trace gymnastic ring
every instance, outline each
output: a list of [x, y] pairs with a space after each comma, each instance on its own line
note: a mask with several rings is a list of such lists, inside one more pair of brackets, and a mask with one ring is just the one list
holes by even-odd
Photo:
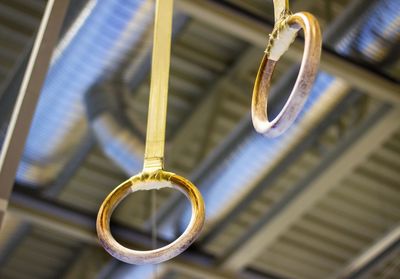
[[[108, 195], [101, 206], [97, 218], [96, 226], [98, 236], [101, 244], [109, 254], [122, 261], [131, 264], [156, 264], [170, 259], [178, 255], [188, 248], [200, 233], [204, 223], [205, 215], [204, 203], [201, 195], [197, 188], [188, 180], [174, 173], [158, 170], [153, 173], [141, 173], [132, 177], [121, 184]], [[141, 190], [161, 189], [165, 187], [171, 187], [180, 191], [190, 200], [192, 207], [192, 216], [188, 226], [181, 236], [166, 246], [157, 249], [144, 251], [140, 251], [127, 248], [118, 243], [111, 234], [110, 227], [110, 219], [114, 210], [123, 199], [131, 193]], [[162, 186], [155, 186], [159, 183], [166, 183]]]
[[[318, 72], [322, 41], [320, 28], [317, 20], [312, 14], [305, 12], [301, 12], [292, 15], [288, 15], [276, 24], [270, 37], [269, 44], [258, 71], [253, 91], [252, 104], [252, 121], [256, 131], [268, 137], [275, 137], [280, 135], [289, 128], [301, 110], [308, 96]], [[272, 121], [268, 121], [267, 105], [273, 71], [280, 57], [289, 47], [297, 35], [297, 33], [300, 29], [304, 29], [305, 45], [300, 70], [296, 82], [286, 103], [278, 115]], [[283, 45], [276, 44], [284, 38], [280, 35], [293, 28], [297, 30], [290, 42], [284, 42], [284, 49], [277, 49]]]

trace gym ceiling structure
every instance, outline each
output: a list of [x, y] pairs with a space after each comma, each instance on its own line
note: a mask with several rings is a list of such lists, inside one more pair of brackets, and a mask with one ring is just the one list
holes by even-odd
[[[253, 84], [273, 23], [273, 0], [175, 0], [167, 124], [166, 169], [187, 177], [199, 187], [206, 204], [206, 222], [201, 237], [183, 254], [156, 267], [128, 265], [114, 259], [99, 246], [95, 228], [96, 213], [109, 191], [142, 168], [150, 78], [154, 0], [0, 0], [0, 135], [2, 166], [15, 164], [15, 172], [1, 173], [1, 214], [3, 221], [0, 237], [0, 279], [21, 279], [230, 278], [309, 279], [342, 278], [400, 278], [400, 0], [291, 0], [291, 11], [309, 11], [318, 17], [323, 33], [323, 47], [319, 73], [304, 109], [292, 128], [278, 138], [266, 138], [255, 133], [251, 123], [250, 107]], [[187, 201], [176, 190], [158, 190], [155, 201], [149, 191], [136, 192], [120, 205], [113, 216], [112, 232], [120, 242], [137, 249], [152, 249], [154, 242], [153, 231], [156, 226], [158, 247], [164, 245], [180, 235], [186, 226], [190, 212]], [[269, 114], [277, 114], [285, 102], [297, 75], [304, 42], [301, 35], [281, 60], [274, 76]], [[18, 101], [24, 87], [41, 87], [38, 103], [32, 93], [25, 104]], [[31, 80], [24, 80], [25, 71], [31, 71]], [[12, 138], [7, 141], [7, 133], [14, 127]], [[46, 75], [46, 58], [50, 64]], [[51, 56], [46, 46], [54, 50]]]

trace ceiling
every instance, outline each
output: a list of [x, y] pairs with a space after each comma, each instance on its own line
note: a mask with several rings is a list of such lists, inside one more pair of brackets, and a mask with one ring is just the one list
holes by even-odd
[[[176, 0], [168, 103], [166, 169], [187, 177], [198, 186], [206, 202], [207, 218], [202, 235], [185, 253], [160, 266], [130, 266], [115, 260], [98, 246], [94, 223], [99, 206], [109, 192], [141, 168], [147, 117], [154, 1], [97, 1], [73, 0], [70, 4], [21, 161], [5, 221], [0, 236], [0, 277], [5, 279], [46, 278], [172, 278], [273, 278], [277, 279], [346, 278], [396, 278], [400, 272], [400, 56], [400, 14], [395, 0], [362, 1], [358, 0], [320, 1], [303, 0], [291, 1], [292, 11], [310, 11], [318, 17], [324, 36], [324, 43], [320, 71], [303, 112], [286, 134], [275, 139], [268, 139], [254, 133], [249, 115], [252, 87], [273, 21], [272, 0]], [[4, 138], [23, 72], [47, 1], [0, 0], [0, 71], [1, 143]], [[152, 225], [156, 221], [159, 247], [177, 237], [185, 228], [190, 212], [183, 196], [171, 190], [158, 190], [155, 203], [150, 191], [132, 194], [118, 208], [113, 218], [113, 232], [119, 240], [135, 248], [148, 249], [152, 248]], [[274, 74], [269, 113], [275, 116], [283, 105], [296, 78], [304, 42], [299, 38], [280, 62]], [[105, 26], [97, 22], [109, 18]], [[374, 32], [379, 25], [381, 33]]]

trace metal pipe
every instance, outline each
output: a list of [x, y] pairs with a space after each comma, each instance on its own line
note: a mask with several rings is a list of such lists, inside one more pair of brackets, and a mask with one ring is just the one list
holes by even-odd
[[[47, 76], [33, 121], [17, 176], [17, 180], [21, 183], [35, 185], [45, 185], [53, 181], [72, 157], [73, 152], [80, 144], [87, 135], [88, 131], [87, 121], [85, 117], [84, 96], [93, 84], [110, 77], [127, 54], [140, 39], [151, 23], [154, 2], [149, 0], [111, 0], [109, 1], [97, 1], [90, 13], [84, 13], [83, 23], [79, 29], [74, 32], [72, 37], [62, 41], [67, 43], [60, 44], [58, 51]], [[42, 148], [45, 141], [47, 148]]]
[[124, 170], [124, 172], [131, 176], [139, 172], [143, 165], [143, 156], [144, 148], [143, 141], [133, 131], [125, 118], [123, 113], [119, 110], [114, 91], [111, 85], [104, 83], [91, 89], [85, 96], [86, 109], [91, 128], [98, 143], [101, 147], [103, 152], [113, 161]]

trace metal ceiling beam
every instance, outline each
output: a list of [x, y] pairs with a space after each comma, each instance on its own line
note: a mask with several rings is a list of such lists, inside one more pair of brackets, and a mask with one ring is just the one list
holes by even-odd
[[[272, 166], [265, 171], [266, 175], [257, 181], [252, 184], [254, 184], [248, 194], [238, 201], [226, 215], [224, 215], [210, 231], [206, 233], [202, 239], [202, 243], [208, 243], [212, 241], [226, 229], [228, 225], [232, 223], [237, 217], [244, 210], [256, 199], [263, 193], [263, 191], [277, 179], [290, 167], [292, 162], [296, 161], [310, 146], [314, 145], [319, 136], [339, 118], [339, 116], [349, 109], [360, 96], [356, 94], [348, 94], [350, 89], [347, 84], [337, 79], [327, 88], [324, 96], [329, 97], [319, 101], [322, 105], [323, 110], [310, 113], [313, 121], [308, 121], [307, 125], [302, 124], [304, 120], [298, 124], [303, 125], [304, 129], [281, 153]], [[335, 95], [335, 99], [330, 97]], [[284, 90], [276, 90], [280, 92]]]
[[[138, 277], [140, 275], [144, 279], [153, 279], [170, 278], [169, 275], [176, 273], [180, 274], [182, 276], [193, 278], [222, 279], [238, 279], [244, 277], [217, 270], [214, 268], [207, 268], [200, 265], [195, 265], [188, 263], [174, 261], [170, 261], [154, 266], [128, 266], [112, 259], [106, 266], [110, 265], [114, 265], [114, 268], [109, 270], [105, 274], [101, 270], [97, 279], [103, 279], [113, 277], [120, 279], [124, 278], [128, 275], [134, 278]], [[247, 274], [244, 278], [253, 279], [268, 278], [266, 277], [257, 277]], [[69, 279], [68, 277], [63, 279]]]
[[[193, 144], [193, 142], [187, 140], [192, 134], [198, 131], [199, 123], [206, 115], [208, 123], [203, 131], [205, 133], [201, 138], [201, 143], [202, 147], [197, 155], [196, 162], [201, 165], [203, 159], [207, 157], [205, 148], [209, 140], [211, 122], [216, 121], [211, 116], [219, 109], [221, 105], [219, 101], [222, 91], [220, 90], [224, 83], [230, 83], [234, 74], [244, 66], [250, 62], [255, 55], [256, 51], [254, 47], [248, 47], [236, 60], [221, 76], [218, 80], [213, 83], [207, 91], [209, 92], [191, 114], [179, 131], [171, 143], [171, 149], [167, 151], [174, 154], [182, 153], [183, 147]], [[164, 224], [172, 222], [181, 216], [181, 212], [174, 216], [171, 212], [180, 211], [179, 207], [185, 199], [180, 193], [178, 193], [171, 196], [171, 198], [162, 206], [162, 210], [160, 210], [156, 213], [158, 222]], [[198, 175], [194, 174], [191, 174], [191, 180], [197, 182]], [[144, 227], [150, 228], [151, 223], [149, 219]], [[167, 160], [166, 165], [173, 164], [176, 162]], [[176, 158], [180, 156], [173, 156]]]
[[63, 271], [58, 274], [57, 278], [64, 279], [89, 278], [95, 278], [99, 279], [98, 275], [100, 271], [103, 267], [109, 260], [109, 255], [101, 250], [100, 247], [96, 247], [87, 245], [82, 247], [82, 251], [76, 255], [72, 264], [66, 265]]
[[265, 275], [258, 274], [248, 271], [246, 271], [239, 275], [236, 275], [219, 270], [215, 268], [213, 269], [205, 268], [200, 266], [196, 266], [189, 264], [176, 262], [172, 262], [165, 265], [167, 270], [180, 272], [186, 275], [189, 275], [194, 278], [220, 279], [233, 279], [238, 278], [259, 279], [263, 278], [276, 279]]
[[23, 150], [30, 125], [44, 80], [46, 76], [52, 53], [59, 36], [65, 13], [68, 7], [69, 1], [55, 0], [49, 0], [46, 7], [31, 54], [23, 80], [19, 91], [18, 96], [6, 135], [4, 143], [1, 150], [0, 157], [0, 227], [7, 207], [9, 198], [12, 190], [16, 172]]
[[[66, 234], [90, 245], [99, 245], [95, 228], [95, 223], [96, 217], [92, 214], [86, 213], [59, 203], [47, 198], [40, 196], [35, 191], [27, 191], [24, 186], [16, 185], [12, 194], [10, 201], [10, 211], [18, 216], [23, 220], [42, 226], [64, 235]], [[205, 276], [208, 278], [240, 278], [228, 272], [218, 270], [215, 265], [216, 262], [214, 257], [199, 250], [192, 246], [178, 257], [168, 263], [173, 265], [172, 266], [185, 269], [188, 268], [207, 274], [212, 274], [213, 277]], [[112, 230], [115, 237], [121, 241], [128, 243], [132, 246], [144, 250], [152, 248], [152, 240], [151, 235], [136, 230], [132, 228], [116, 224], [112, 224]], [[244, 270], [241, 278], [273, 278], [269, 276], [255, 273], [251, 271]], [[159, 239], [158, 244], [162, 246], [167, 245], [169, 241]]]
[[[227, 8], [223, 5], [211, 0], [177, 0], [177, 7], [190, 16], [198, 20], [214, 26], [247, 42], [261, 48], [266, 48], [268, 34], [271, 32], [273, 25], [264, 23], [259, 19], [250, 17], [232, 9]], [[341, 78], [356, 88], [368, 94], [373, 97], [395, 105], [400, 105], [400, 85], [394, 81], [380, 74], [351, 62], [349, 58], [345, 58], [324, 47], [322, 51], [321, 69], [339, 78]], [[286, 55], [294, 60], [300, 60], [303, 54], [303, 43], [301, 39], [297, 39], [290, 48]]]
[[85, 214], [66, 206], [63, 206], [47, 198], [42, 198], [30, 191], [26, 191], [25, 186], [15, 185], [10, 198], [10, 202], [9, 211], [15, 215], [19, 216], [21, 219], [29, 222], [75, 238], [87, 243], [93, 244], [97, 244], [98, 240], [95, 234], [95, 217], [88, 214]]
[[[209, 93], [202, 99], [200, 103], [191, 114], [179, 132], [174, 138], [171, 144], [172, 148], [169, 152], [175, 153], [174, 147], [179, 149], [182, 145], [193, 144], [187, 141], [189, 135], [197, 131], [198, 123], [202, 119], [204, 119], [205, 115], [214, 115], [216, 110], [220, 109], [218, 99], [223, 92], [220, 91], [224, 83], [231, 83], [235, 73], [249, 63], [256, 54], [256, 51], [254, 47], [249, 47], [245, 50], [244, 50], [228, 68], [206, 91]], [[202, 152], [197, 158], [197, 162], [200, 162], [205, 157], [206, 153]], [[206, 136], [202, 137], [202, 145], [207, 145], [207, 143], [210, 139]], [[210, 135], [209, 124], [204, 131], [206, 135]], [[207, 122], [212, 122], [216, 120], [209, 116]], [[245, 91], [242, 95], [247, 95]]]
[[396, 249], [400, 248], [400, 223], [372, 245], [357, 257], [350, 262], [345, 268], [332, 277], [332, 279], [337, 278], [361, 278], [372, 268], [383, 259], [384, 260], [385, 256]]
[[[157, 272], [153, 272], [147, 279], [152, 279], [171, 278], [167, 277], [172, 273], [177, 273], [183, 276], [190, 276], [190, 278], [224, 279], [236, 279], [240, 278], [253, 279], [284, 279], [286, 278], [277, 277], [273, 275], [261, 273], [254, 270], [246, 270], [240, 274], [235, 274], [229, 273], [219, 270], [216, 268], [207, 268], [201, 265], [195, 265], [174, 260], [157, 265]], [[109, 278], [118, 274], [125, 274], [125, 276], [130, 273], [130, 269], [134, 273], [136, 266], [126, 267], [128, 266], [114, 259], [107, 263], [103, 263], [104, 269], [100, 269], [96, 277], [98, 279], [104, 279]], [[71, 279], [76, 277], [72, 277], [62, 279]], [[78, 268], [82, 270], [82, 267]], [[149, 267], [153, 269], [155, 267]], [[140, 268], [144, 266], [139, 266]]]
[[[18, 94], [16, 94], [19, 90], [26, 70], [32, 46], [33, 42], [29, 42], [29, 48], [27, 47], [24, 51], [19, 62], [15, 67], [13, 71], [8, 74], [9, 80], [3, 84], [4, 86], [0, 88], [0, 112], [1, 110], [0, 119], [0, 134], [1, 132], [0, 141], [0, 153], [1, 151], [1, 146], [4, 139], [5, 133], [9, 125], [10, 120]], [[14, 94], [10, 94], [11, 91]]]
[[350, 21], [352, 26], [356, 26], [362, 19], [359, 15], [368, 9], [373, 5], [380, 0], [372, 0], [368, 1], [362, 0], [351, 0], [347, 5], [345, 10], [340, 13], [330, 25], [328, 29], [324, 31], [324, 43], [327, 43], [329, 45], [335, 45], [339, 40], [345, 36], [348, 31]]
[[[319, 102], [321, 102], [320, 108], [309, 114], [301, 123], [303, 129], [276, 159], [276, 163], [264, 170], [267, 175], [263, 176], [251, 183], [248, 193], [241, 199], [237, 199], [235, 203], [230, 203], [227, 211], [212, 223], [208, 222], [201, 241], [201, 245], [210, 241], [221, 232], [225, 229], [228, 224], [234, 220], [241, 211], [255, 198], [259, 196], [260, 192], [283, 172], [288, 164], [303, 153], [304, 149], [314, 142], [315, 138], [308, 135], [318, 135], [344, 111], [348, 107], [345, 104], [357, 98], [357, 94], [345, 99], [350, 89], [347, 84], [340, 80], [336, 80], [326, 89], [327, 91]], [[231, 152], [232, 148], [237, 145], [242, 141], [244, 136], [252, 132], [253, 128], [250, 121], [246, 118], [241, 127], [231, 134], [229, 140], [217, 148], [215, 152], [210, 156], [206, 160], [191, 176], [198, 186], [206, 176], [213, 172], [213, 170], [219, 163], [220, 158], [225, 158], [227, 153]], [[289, 73], [287, 77], [279, 81], [271, 93], [271, 100], [277, 103], [276, 107], [280, 107], [280, 103], [284, 101], [281, 96], [274, 94], [280, 92], [285, 92], [291, 78]], [[179, 204], [177, 199], [171, 199], [162, 212], [171, 212], [173, 207]], [[168, 223], [172, 220], [164, 219], [160, 220]], [[203, 190], [207, 187], [211, 185], [204, 185]]]
[[246, 266], [263, 251], [266, 249], [296, 221], [305, 213], [313, 207], [317, 201], [323, 197], [338, 184], [343, 177], [351, 172], [355, 167], [366, 159], [376, 148], [382, 144], [396, 131], [400, 128], [400, 110], [387, 108], [387, 106], [383, 106], [369, 121], [354, 131], [352, 136], [343, 141], [339, 146], [337, 152], [332, 153], [330, 157], [323, 161], [305, 180], [300, 182], [296, 187], [277, 204], [252, 228], [227, 252], [224, 259], [221, 263], [221, 267], [227, 270], [240, 270]]

